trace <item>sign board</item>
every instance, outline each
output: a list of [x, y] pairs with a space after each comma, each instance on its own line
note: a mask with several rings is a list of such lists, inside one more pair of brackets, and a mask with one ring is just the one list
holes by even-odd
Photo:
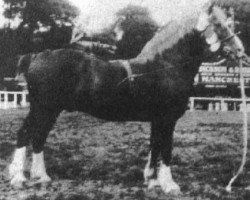
[[[235, 86], [239, 86], [240, 82], [240, 70], [236, 63], [235, 62], [231, 62], [224, 60], [226, 61], [214, 63], [204, 63], [200, 66], [199, 71], [195, 78], [195, 85], [205, 85], [205, 87], [220, 87]], [[243, 70], [245, 82], [245, 87], [250, 87], [250, 66], [243, 65]]]

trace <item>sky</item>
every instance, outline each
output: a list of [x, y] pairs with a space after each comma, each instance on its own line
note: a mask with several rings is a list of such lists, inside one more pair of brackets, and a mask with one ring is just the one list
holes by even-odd
[[181, 18], [197, 10], [200, 10], [200, 7], [210, 0], [69, 0], [80, 9], [82, 14], [79, 18], [79, 22], [85, 27], [86, 31], [90, 33], [93, 32], [100, 32], [104, 28], [106, 28], [112, 24], [116, 20], [115, 13], [119, 10], [129, 5], [129, 4], [134, 5], [139, 5], [147, 8], [150, 12], [152, 18], [157, 22], [159, 26], [163, 26], [172, 19], [177, 18]]
[[3, 14], [3, 4], [2, 0], [0, 2], [0, 27], [2, 27], [4, 23], [5, 19], [4, 21]]
[[[85, 27], [87, 33], [95, 33], [99, 32], [104, 28], [110, 27], [109, 26], [116, 21], [115, 13], [119, 10], [129, 5], [139, 5], [147, 8], [150, 12], [152, 18], [157, 22], [159, 26], [163, 26], [171, 19], [176, 18], [180, 18], [195, 11], [195, 9], [199, 10], [202, 5], [209, 0], [69, 0], [72, 4], [77, 6], [81, 11], [81, 15], [78, 20], [78, 23]], [[0, 0], [0, 26], [2, 26], [5, 21], [2, 15], [3, 9], [3, 4], [2, 0]]]

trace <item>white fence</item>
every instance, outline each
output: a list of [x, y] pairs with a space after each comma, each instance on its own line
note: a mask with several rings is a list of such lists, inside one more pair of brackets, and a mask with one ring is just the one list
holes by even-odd
[[[202, 110], [206, 109], [209, 111], [242, 111], [243, 109], [242, 103], [242, 99], [238, 98], [225, 98], [217, 97], [219, 98], [201, 97], [190, 97], [190, 100], [189, 105], [190, 111], [193, 111], [197, 109], [202, 109]], [[250, 98], [247, 98], [247, 111], [250, 112]]]
[[[225, 98], [217, 97], [219, 98], [209, 97], [190, 97], [189, 102], [189, 107], [190, 111], [194, 111], [198, 109], [206, 110], [211, 111], [230, 111], [228, 110], [237, 111], [242, 111], [242, 100], [238, 98]], [[20, 108], [21, 107], [29, 107], [28, 95], [28, 91], [24, 91], [16, 92], [4, 91], [0, 91], [0, 109]], [[249, 113], [250, 111], [250, 98], [247, 98], [247, 109]]]
[[0, 109], [8, 109], [12, 108], [27, 107], [29, 106], [28, 97], [28, 91], [13, 92], [7, 91], [0, 91]]

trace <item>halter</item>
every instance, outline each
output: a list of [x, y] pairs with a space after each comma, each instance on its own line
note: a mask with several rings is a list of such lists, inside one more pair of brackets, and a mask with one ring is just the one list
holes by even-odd
[[[242, 32], [238, 32], [236, 33], [232, 33], [227, 37], [222, 39], [218, 39], [214, 44], [216, 44], [220, 42], [223, 43], [227, 41], [232, 39], [240, 34]], [[209, 23], [204, 30], [203, 29], [202, 34], [204, 34], [206, 30], [207, 30], [210, 25]], [[216, 32], [215, 34], [217, 34]], [[218, 35], [217, 36], [218, 38]]]
[[[153, 70], [148, 72], [136, 74], [133, 74], [131, 68], [129, 61], [130, 60], [125, 60], [121, 62], [127, 71], [127, 69], [128, 65], [131, 73], [128, 73], [128, 76], [126, 77], [121, 81], [117, 84], [117, 87], [121, 85], [123, 83], [128, 80], [130, 82], [132, 82], [136, 79], [134, 78], [141, 77], [147, 75], [148, 75], [159, 72], [167, 70], [165, 68], [161, 69]], [[171, 68], [170, 66], [168, 69]]]
[[224, 41], [230, 40], [235, 37], [239, 35], [241, 32], [236, 32], [238, 33], [235, 33], [219, 41], [224, 42], [226, 42]]

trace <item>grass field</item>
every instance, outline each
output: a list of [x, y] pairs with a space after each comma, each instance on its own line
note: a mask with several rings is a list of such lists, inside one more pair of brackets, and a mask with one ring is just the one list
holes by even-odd
[[[13, 190], [9, 184], [7, 173], [7, 167], [10, 162], [15, 145], [16, 133], [27, 113], [27, 110], [17, 110], [15, 111], [0, 111], [0, 200], [36, 200], [117, 200], [121, 199], [128, 200], [154, 200], [158, 199], [189, 200], [235, 200], [250, 199], [250, 192], [247, 188], [250, 184], [250, 160], [247, 161], [244, 173], [239, 177], [234, 185], [232, 193], [227, 193], [224, 188], [238, 168], [240, 164], [242, 148], [242, 115], [238, 112], [230, 112], [222, 113], [198, 111], [193, 113], [187, 112], [178, 122], [175, 132], [175, 137], [172, 166], [173, 177], [181, 186], [182, 194], [178, 196], [164, 195], [159, 188], [149, 191], [143, 183], [143, 171], [149, 149], [149, 138], [150, 128], [149, 123], [131, 122], [120, 123], [103, 121], [78, 112], [70, 113], [65, 112], [61, 114], [54, 128], [50, 134], [45, 149], [45, 156], [47, 171], [54, 181], [48, 185], [35, 185], [29, 182], [23, 190]], [[31, 151], [29, 147], [26, 176], [29, 177], [29, 171], [31, 155]]]

